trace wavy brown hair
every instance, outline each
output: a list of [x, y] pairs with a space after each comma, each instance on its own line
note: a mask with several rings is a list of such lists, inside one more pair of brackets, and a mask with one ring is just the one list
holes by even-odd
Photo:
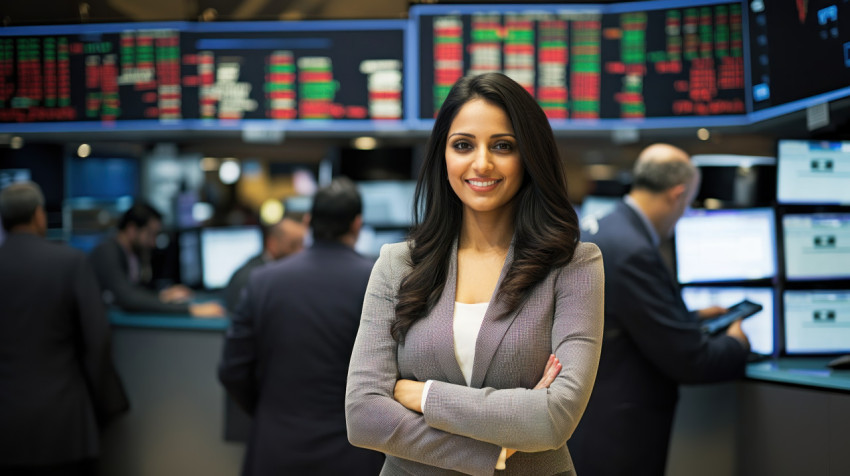
[[425, 316], [436, 304], [446, 283], [453, 241], [458, 238], [462, 219], [462, 204], [448, 183], [445, 153], [449, 129], [459, 110], [472, 99], [484, 99], [505, 111], [513, 127], [524, 171], [523, 182], [515, 197], [514, 260], [499, 288], [498, 297], [507, 304], [508, 314], [518, 308], [534, 286], [545, 278], [551, 269], [564, 266], [571, 261], [579, 238], [578, 222], [576, 212], [568, 200], [566, 178], [550, 125], [542, 109], [525, 89], [507, 76], [499, 73], [486, 73], [478, 76], [462, 78], [454, 85], [440, 109], [426, 148], [426, 155], [419, 175], [414, 197], [414, 225], [410, 234], [410, 272], [401, 282], [397, 295], [396, 316], [390, 330], [396, 342], [403, 342], [407, 331], [415, 321]]

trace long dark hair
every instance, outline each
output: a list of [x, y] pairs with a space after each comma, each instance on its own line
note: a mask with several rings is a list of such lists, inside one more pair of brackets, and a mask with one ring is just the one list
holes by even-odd
[[406, 332], [415, 321], [425, 316], [436, 305], [445, 285], [453, 242], [459, 235], [462, 217], [462, 204], [448, 183], [445, 154], [448, 132], [457, 113], [469, 100], [481, 98], [503, 109], [513, 126], [524, 171], [523, 182], [515, 197], [514, 260], [500, 286], [498, 295], [507, 305], [508, 313], [516, 310], [534, 286], [546, 277], [551, 269], [566, 265], [572, 259], [579, 237], [577, 215], [568, 200], [566, 178], [551, 128], [542, 109], [524, 88], [503, 74], [487, 73], [478, 76], [462, 78], [453, 86], [439, 112], [427, 145], [414, 196], [414, 225], [411, 231], [410, 262], [413, 270], [402, 280], [397, 296], [396, 317], [390, 329], [396, 342], [403, 342]]

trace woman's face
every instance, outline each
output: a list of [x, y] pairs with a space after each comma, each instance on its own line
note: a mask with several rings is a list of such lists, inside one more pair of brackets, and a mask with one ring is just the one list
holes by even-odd
[[453, 190], [464, 205], [465, 212], [486, 213], [502, 213], [509, 209], [509, 204], [521, 186], [523, 177], [523, 168], [513, 128], [507, 114], [499, 107], [483, 99], [473, 99], [462, 106], [452, 123], [449, 130], [445, 154], [449, 182]]

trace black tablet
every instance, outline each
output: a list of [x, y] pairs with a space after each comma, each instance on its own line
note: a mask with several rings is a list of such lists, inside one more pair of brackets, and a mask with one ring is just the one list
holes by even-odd
[[754, 315], [763, 309], [762, 305], [746, 299], [728, 308], [728, 312], [714, 318], [702, 321], [701, 326], [702, 331], [709, 334], [717, 334], [723, 331], [736, 320], [745, 318]]

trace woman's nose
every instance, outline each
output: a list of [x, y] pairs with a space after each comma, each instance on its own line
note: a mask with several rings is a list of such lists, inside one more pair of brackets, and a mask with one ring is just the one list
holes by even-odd
[[487, 173], [493, 169], [493, 164], [489, 149], [485, 148], [479, 148], [476, 153], [473, 163], [473, 170], [477, 173]]

